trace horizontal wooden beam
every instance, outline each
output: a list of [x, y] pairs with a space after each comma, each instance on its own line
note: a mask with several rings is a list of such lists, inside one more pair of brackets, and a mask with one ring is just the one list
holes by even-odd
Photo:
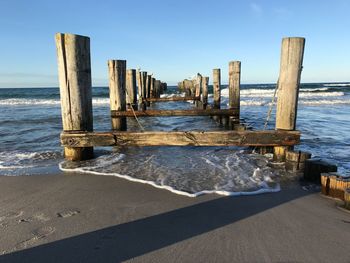
[[266, 131], [176, 131], [166, 132], [158, 131], [136, 132], [122, 132], [118, 131], [114, 132], [63, 132], [61, 135], [61, 142], [63, 146], [70, 147], [112, 146], [283, 146], [291, 146], [300, 143], [300, 132], [296, 131], [285, 131], [270, 130]]
[[144, 101], [151, 102], [161, 102], [178, 101], [187, 101], [196, 100], [200, 100], [200, 98], [198, 97], [189, 96], [185, 97], [178, 96], [174, 96], [174, 97], [154, 98], [147, 98], [143, 99]]
[[234, 116], [238, 114], [238, 110], [234, 109], [187, 109], [185, 110], [156, 110], [134, 111], [111, 111], [111, 117], [113, 118], [124, 117], [134, 117], [135, 115], [138, 117], [149, 117], [172, 116], [226, 116]]

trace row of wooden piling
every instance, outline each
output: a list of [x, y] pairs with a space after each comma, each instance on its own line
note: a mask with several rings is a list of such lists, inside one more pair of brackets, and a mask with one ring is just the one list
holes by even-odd
[[[63, 129], [66, 132], [84, 131], [93, 132], [92, 98], [91, 77], [90, 40], [88, 37], [71, 34], [65, 34], [59, 33], [55, 35], [56, 42], [61, 102]], [[167, 89], [167, 84], [156, 79], [145, 71], [130, 69], [126, 70], [126, 60], [109, 60], [108, 63], [110, 99], [110, 111], [145, 110], [149, 104], [148, 99], [157, 98]], [[72, 160], [79, 160], [88, 159], [93, 157], [93, 147], [64, 147], [64, 153], [65, 157]], [[127, 130], [126, 117], [111, 118], [112, 130]]]
[[[212, 106], [208, 105], [208, 96], [209, 76], [203, 76], [198, 73], [196, 77], [192, 80], [185, 79], [178, 83], [179, 90], [185, 92], [186, 96], [193, 96], [199, 100], [194, 101], [195, 106], [200, 109], [221, 109], [221, 69], [217, 68], [212, 70], [213, 86], [213, 102]], [[236, 114], [232, 116], [221, 116], [213, 115], [213, 119], [222, 124], [223, 126], [233, 128], [235, 124], [239, 123], [240, 115], [240, 93], [241, 71], [241, 61], [230, 61], [229, 64], [229, 109], [235, 109]]]
[[127, 131], [127, 121], [125, 116], [114, 116], [112, 112], [124, 112], [130, 109], [133, 114], [135, 110], [146, 110], [149, 105], [152, 98], [160, 98], [160, 96], [167, 88], [167, 84], [160, 81], [154, 78], [145, 71], [143, 71], [132, 69], [126, 69], [126, 60], [108, 60], [109, 79], [110, 105], [112, 120], [112, 130]]
[[[276, 113], [276, 122], [275, 126], [276, 130], [285, 130], [292, 131], [296, 129], [296, 125], [298, 98], [302, 68], [305, 43], [305, 38], [294, 37], [292, 38], [283, 38], [282, 43], [279, 78], [277, 84], [278, 93]], [[238, 114], [230, 119], [213, 116], [214, 120], [220, 121], [224, 126], [235, 127], [234, 123], [239, 124], [240, 114], [240, 92], [241, 70], [241, 61], [231, 61], [229, 64], [229, 82], [228, 86], [229, 90], [229, 108], [237, 108]], [[178, 87], [188, 95], [200, 97], [204, 108], [207, 104], [207, 85], [203, 85], [203, 91], [201, 95], [200, 79], [202, 75], [198, 74], [196, 79], [191, 80], [185, 79], [178, 83]], [[213, 109], [220, 109], [221, 105], [221, 69], [213, 69]], [[283, 162], [286, 161], [286, 153], [293, 150], [293, 146], [279, 146], [273, 148], [274, 158], [275, 161]], [[262, 152], [267, 151], [263, 147]], [[197, 103], [196, 106], [202, 106]]]
[[350, 209], [350, 176], [340, 176], [339, 174], [335, 173], [322, 173], [321, 176], [321, 191], [324, 195], [344, 201], [345, 208]]
[[[235, 132], [231, 131], [201, 132], [186, 131], [182, 132], [133, 132], [123, 133], [127, 128], [126, 117], [135, 116], [147, 117], [158, 116], [211, 116], [215, 119], [227, 122], [227, 117], [231, 118], [229, 122], [239, 121], [240, 108], [239, 103], [241, 64], [238, 60], [229, 63], [229, 109], [220, 109], [221, 98], [221, 69], [213, 69], [213, 79], [214, 101], [212, 106], [208, 105], [208, 89], [209, 77], [198, 74], [195, 81], [191, 81], [192, 85], [185, 97], [159, 98], [161, 93], [168, 88], [166, 84], [154, 78], [146, 72], [133, 69], [126, 70], [126, 60], [108, 60], [110, 98], [110, 105], [112, 121], [112, 131], [99, 133], [93, 131], [91, 84], [90, 38], [82, 36], [58, 33], [56, 39], [63, 124], [64, 131], [61, 135], [61, 142], [65, 149], [65, 158], [72, 160], [84, 160], [92, 157], [92, 146], [133, 145], [141, 146], [170, 145], [184, 146], [188, 145], [203, 146], [237, 145], [242, 146], [271, 146], [277, 148], [289, 149], [295, 144], [299, 142], [300, 133], [295, 130], [296, 109], [302, 64], [302, 56], [305, 40], [301, 38], [288, 38], [283, 40], [282, 47], [281, 68], [279, 85], [280, 89], [279, 100], [292, 94], [291, 100], [285, 99], [277, 104], [282, 107], [279, 111], [283, 111], [283, 118], [277, 120], [276, 131], [249, 131]], [[172, 101], [194, 100], [197, 107], [191, 110], [146, 110], [147, 106], [154, 101]], [[189, 85], [190, 81], [184, 81], [184, 86]], [[281, 151], [280, 156], [285, 156], [285, 152]]]

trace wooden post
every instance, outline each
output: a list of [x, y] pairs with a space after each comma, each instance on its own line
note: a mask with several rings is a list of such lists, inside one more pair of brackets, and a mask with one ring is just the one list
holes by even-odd
[[[213, 95], [214, 99], [213, 108], [216, 109], [220, 109], [221, 97], [221, 73], [220, 69], [213, 69]], [[213, 119], [217, 121], [220, 121], [220, 117], [218, 116], [213, 116]]]
[[[90, 47], [90, 40], [88, 37], [70, 34], [57, 33], [55, 36], [57, 51], [58, 68], [60, 92], [63, 129], [65, 131], [93, 131], [92, 97], [91, 74]], [[76, 161], [93, 158], [93, 147], [82, 147], [78, 148], [64, 147], [64, 157], [69, 160]]]
[[201, 102], [202, 100], [203, 109], [206, 109], [208, 102], [208, 89], [209, 77], [203, 77], [202, 80], [202, 93]]
[[[198, 73], [197, 76], [195, 86], [195, 97], [198, 98], [201, 96], [202, 82], [202, 78], [201, 74]], [[196, 107], [201, 107], [201, 102], [199, 100], [195, 100], [195, 103]]]
[[[112, 110], [121, 111], [126, 111], [126, 87], [125, 83], [126, 73], [126, 60], [108, 60], [109, 76], [109, 80], [110, 102], [110, 108], [112, 112]], [[127, 128], [126, 117], [122, 117], [118, 118], [112, 118], [112, 130], [125, 131]]]
[[[302, 68], [305, 39], [297, 37], [285, 38], [282, 41], [280, 68], [280, 72], [278, 84], [278, 96], [276, 114], [276, 129], [285, 130], [295, 130], [296, 124], [297, 108], [300, 80]], [[287, 147], [274, 147], [274, 161], [284, 161]]]
[[146, 88], [147, 90], [146, 85], [147, 77], [147, 73], [146, 71], [142, 71], [141, 74], [141, 83], [142, 81], [141, 88], [142, 86], [141, 94], [144, 99], [146, 98]]
[[129, 69], [128, 71], [127, 69], [126, 82], [126, 93], [127, 91], [126, 98], [126, 102], [129, 108], [133, 107], [133, 109], [137, 109], [137, 96], [136, 77], [136, 70], [134, 69]]
[[154, 84], [155, 80], [151, 75], [150, 88], [150, 98], [153, 98], [154, 96]]
[[142, 75], [139, 69], [138, 69], [136, 73], [137, 80], [138, 92], [138, 110], [142, 110], [143, 106], [142, 95], [142, 83], [141, 78], [142, 80]]
[[232, 61], [230, 62], [229, 63], [229, 108], [237, 108], [238, 110], [238, 116], [234, 116], [230, 121], [234, 123], [239, 123], [240, 113], [239, 115], [240, 103], [240, 90], [241, 70], [241, 62], [239, 61]]
[[146, 88], [147, 82], [146, 84], [147, 78], [147, 73], [146, 71], [142, 71], [141, 74], [141, 87], [142, 87], [141, 91], [142, 101], [143, 99], [142, 106], [142, 110], [146, 110], [147, 106], [146, 102], [143, 100], [146, 99], [146, 95], [147, 91], [146, 93], [147, 86]]
[[155, 86], [156, 98], [159, 98], [160, 96], [160, 87], [161, 81], [159, 80], [155, 80]]
[[[146, 82], [146, 97], [147, 99], [150, 98], [151, 94], [150, 96], [151, 87], [152, 77], [151, 75], [147, 75]], [[147, 102], [146, 105], [149, 106], [150, 106], [150, 102]]]

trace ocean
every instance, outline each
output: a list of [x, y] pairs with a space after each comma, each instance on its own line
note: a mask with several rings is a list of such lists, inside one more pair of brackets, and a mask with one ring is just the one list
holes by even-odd
[[[20, 88], [10, 89], [2, 88], [0, 92], [0, 176], [30, 176], [68, 172], [79, 172], [89, 174], [99, 174], [103, 176], [116, 176], [166, 189], [178, 194], [193, 196], [213, 192], [224, 195], [254, 194], [258, 193], [280, 191], [279, 182], [284, 178], [290, 176], [283, 168], [271, 168], [270, 157], [257, 154], [246, 148], [238, 147], [138, 147], [121, 148], [115, 147], [95, 148], [97, 159], [75, 163], [64, 161], [59, 140], [59, 135], [62, 129], [58, 88]], [[315, 83], [301, 85], [298, 108], [297, 129], [302, 132], [301, 143], [296, 149], [312, 152], [313, 157], [336, 163], [341, 174], [350, 174], [350, 83]], [[243, 122], [257, 130], [263, 128], [275, 88], [274, 84], [255, 84], [241, 86], [241, 118]], [[218, 130], [223, 129], [208, 117], [157, 117], [139, 119], [145, 130], [161, 130], [165, 131], [188, 130]], [[94, 131], [110, 130], [109, 96], [107, 87], [93, 87], [93, 98]], [[191, 108], [192, 104], [188, 102], [153, 103], [152, 108], [158, 109], [173, 108]], [[227, 107], [228, 97], [228, 88], [222, 86], [222, 108]], [[128, 118], [128, 129], [139, 130], [139, 126], [133, 118]], [[175, 87], [168, 87], [167, 93], [161, 96], [173, 96], [179, 93]], [[273, 109], [267, 128], [274, 129], [275, 113]], [[213, 99], [210, 93], [209, 100]]]

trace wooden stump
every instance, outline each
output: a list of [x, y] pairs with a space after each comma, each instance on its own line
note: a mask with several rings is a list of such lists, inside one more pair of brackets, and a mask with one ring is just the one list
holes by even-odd
[[[298, 98], [301, 74], [305, 41], [305, 39], [303, 38], [294, 37], [296, 38], [284, 38], [282, 42], [280, 70], [278, 85], [278, 96], [276, 114], [276, 129], [287, 130], [295, 130], [296, 122]], [[274, 151], [274, 161], [284, 161], [286, 152], [290, 148], [282, 147], [276, 147]]]
[[305, 160], [304, 177], [305, 180], [314, 182], [319, 183], [320, 183], [320, 181], [321, 173], [336, 172], [337, 172], [337, 166], [329, 163], [320, 159], [308, 159], [310, 160]]
[[350, 188], [347, 188], [344, 192], [344, 207], [349, 210], [350, 210]]
[[[90, 40], [88, 37], [70, 34], [57, 33], [55, 36], [57, 51], [58, 70], [60, 91], [62, 122], [64, 131], [93, 131], [92, 97], [91, 76], [90, 45]], [[64, 147], [64, 157], [69, 160], [76, 161], [93, 158], [93, 147], [84, 147], [76, 148]]]
[[299, 151], [294, 151], [288, 150], [286, 153], [286, 160], [285, 167], [287, 171], [297, 172], [301, 172], [304, 171], [305, 165], [305, 161], [311, 158], [311, 153]]
[[329, 172], [331, 173], [322, 173], [321, 176], [321, 186], [322, 186], [321, 190], [322, 194], [335, 198], [339, 199], [344, 200], [345, 196], [344, 195], [346, 189], [350, 188], [350, 178], [349, 176], [345, 177], [338, 174], [334, 172]]
[[[126, 60], [108, 60], [109, 75], [109, 79], [110, 101], [110, 107], [111, 111], [126, 111], [126, 87], [125, 83], [126, 73]], [[127, 128], [126, 117], [120, 117], [116, 118], [112, 118], [112, 130], [126, 131]]]

